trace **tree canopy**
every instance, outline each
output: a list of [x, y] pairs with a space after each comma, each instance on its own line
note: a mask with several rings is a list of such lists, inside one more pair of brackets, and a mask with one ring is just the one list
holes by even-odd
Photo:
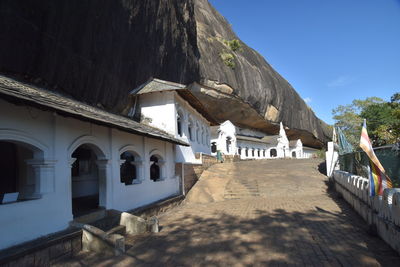
[[367, 119], [367, 127], [370, 138], [373, 143], [373, 146], [380, 146], [399, 142], [400, 138], [400, 93], [395, 93], [391, 98], [391, 102], [386, 102], [380, 98], [376, 97], [370, 97], [363, 100], [353, 100], [351, 104], [345, 105], [340, 105], [332, 111], [333, 117], [335, 121], [335, 126], [339, 126], [342, 130], [349, 142], [356, 147], [358, 147], [360, 136], [363, 119]]

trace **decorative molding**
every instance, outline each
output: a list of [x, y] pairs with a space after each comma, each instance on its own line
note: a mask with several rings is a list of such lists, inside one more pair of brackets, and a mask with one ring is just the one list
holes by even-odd
[[95, 149], [93, 149], [98, 159], [106, 159], [108, 158], [106, 153], [104, 152], [107, 151], [100, 141], [99, 141], [97, 137], [89, 135], [84, 135], [75, 139], [68, 148], [68, 155], [71, 157], [73, 153], [76, 149], [82, 145], [86, 144], [91, 146]]
[[19, 130], [13, 129], [0, 129], [0, 140], [13, 141], [22, 143], [26, 145], [30, 148], [32, 149], [35, 154], [42, 154], [41, 157], [44, 158], [48, 157], [50, 152], [48, 146], [37, 139], [32, 137], [32, 134]]

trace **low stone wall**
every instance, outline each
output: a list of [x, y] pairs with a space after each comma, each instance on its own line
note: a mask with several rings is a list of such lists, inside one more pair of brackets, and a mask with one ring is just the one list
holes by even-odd
[[178, 195], [180, 196], [171, 197], [155, 202], [157, 203], [152, 203], [130, 211], [128, 212], [131, 214], [145, 218], [159, 215], [160, 214], [167, 211], [172, 208], [177, 206], [184, 200], [184, 196], [182, 195]]
[[209, 155], [200, 153], [196, 153], [196, 158], [201, 160], [202, 164], [186, 163], [176, 163], [175, 170], [175, 174], [180, 177], [184, 178], [180, 181], [183, 181], [182, 192], [185, 196], [195, 184], [198, 180], [203, 172], [211, 166], [215, 164], [219, 163], [216, 157]]
[[343, 196], [343, 197], [372, 228], [376, 228], [377, 234], [396, 251], [400, 254], [400, 189], [384, 189], [384, 196], [369, 197], [368, 179], [358, 176], [352, 174], [347, 172], [335, 170], [333, 173], [333, 179], [335, 190]]
[[225, 155], [223, 156], [224, 160], [224, 163], [237, 162], [241, 160], [240, 157], [241, 156], [235, 155]]
[[82, 230], [76, 230], [69, 230], [58, 233], [32, 241], [1, 251], [0, 256], [0, 267], [7, 266], [48, 266], [61, 258], [77, 254], [82, 250]]
[[204, 169], [204, 170], [209, 168], [211, 166], [215, 164], [220, 163], [215, 156], [210, 155], [206, 154], [201, 154], [202, 165]]

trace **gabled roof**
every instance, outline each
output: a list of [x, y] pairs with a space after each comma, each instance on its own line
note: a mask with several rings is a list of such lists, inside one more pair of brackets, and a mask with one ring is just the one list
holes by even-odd
[[306, 150], [318, 151], [320, 150], [315, 148], [304, 146], [303, 147], [303, 151]]
[[172, 91], [184, 89], [187, 89], [187, 86], [182, 84], [166, 81], [154, 78], [152, 78], [146, 82], [138, 87], [134, 89], [129, 93], [132, 95], [137, 95], [155, 92], [168, 91]]
[[85, 121], [89, 121], [99, 125], [102, 125], [118, 129], [123, 131], [166, 141], [185, 146], [189, 146], [189, 144], [163, 131], [153, 127], [133, 121], [133, 120], [126, 117], [108, 112], [103, 110], [58, 94], [23, 83], [10, 78], [6, 77], [0, 75], [0, 98], [4, 98], [5, 100], [19, 104], [21, 103], [34, 106], [40, 109], [54, 111], [61, 115], [68, 117], [73, 117]]
[[154, 78], [151, 78], [150, 80], [131, 91], [129, 95], [141, 95], [150, 93], [159, 92], [175, 91], [185, 100], [198, 112], [206, 119], [210, 122], [211, 126], [215, 126], [219, 124], [208, 112], [201, 102], [194, 95], [188, 88], [186, 85], [181, 84], [162, 80]]

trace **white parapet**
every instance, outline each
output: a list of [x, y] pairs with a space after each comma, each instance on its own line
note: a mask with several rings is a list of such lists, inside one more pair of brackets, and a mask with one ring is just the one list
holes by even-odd
[[346, 201], [366, 220], [369, 225], [374, 225], [376, 228], [379, 236], [400, 254], [400, 189], [385, 189], [383, 196], [375, 196], [371, 197], [369, 193], [369, 183], [368, 179], [360, 176], [354, 175], [350, 173], [338, 170], [333, 170], [333, 176], [334, 186], [337, 192], [341, 194]]

